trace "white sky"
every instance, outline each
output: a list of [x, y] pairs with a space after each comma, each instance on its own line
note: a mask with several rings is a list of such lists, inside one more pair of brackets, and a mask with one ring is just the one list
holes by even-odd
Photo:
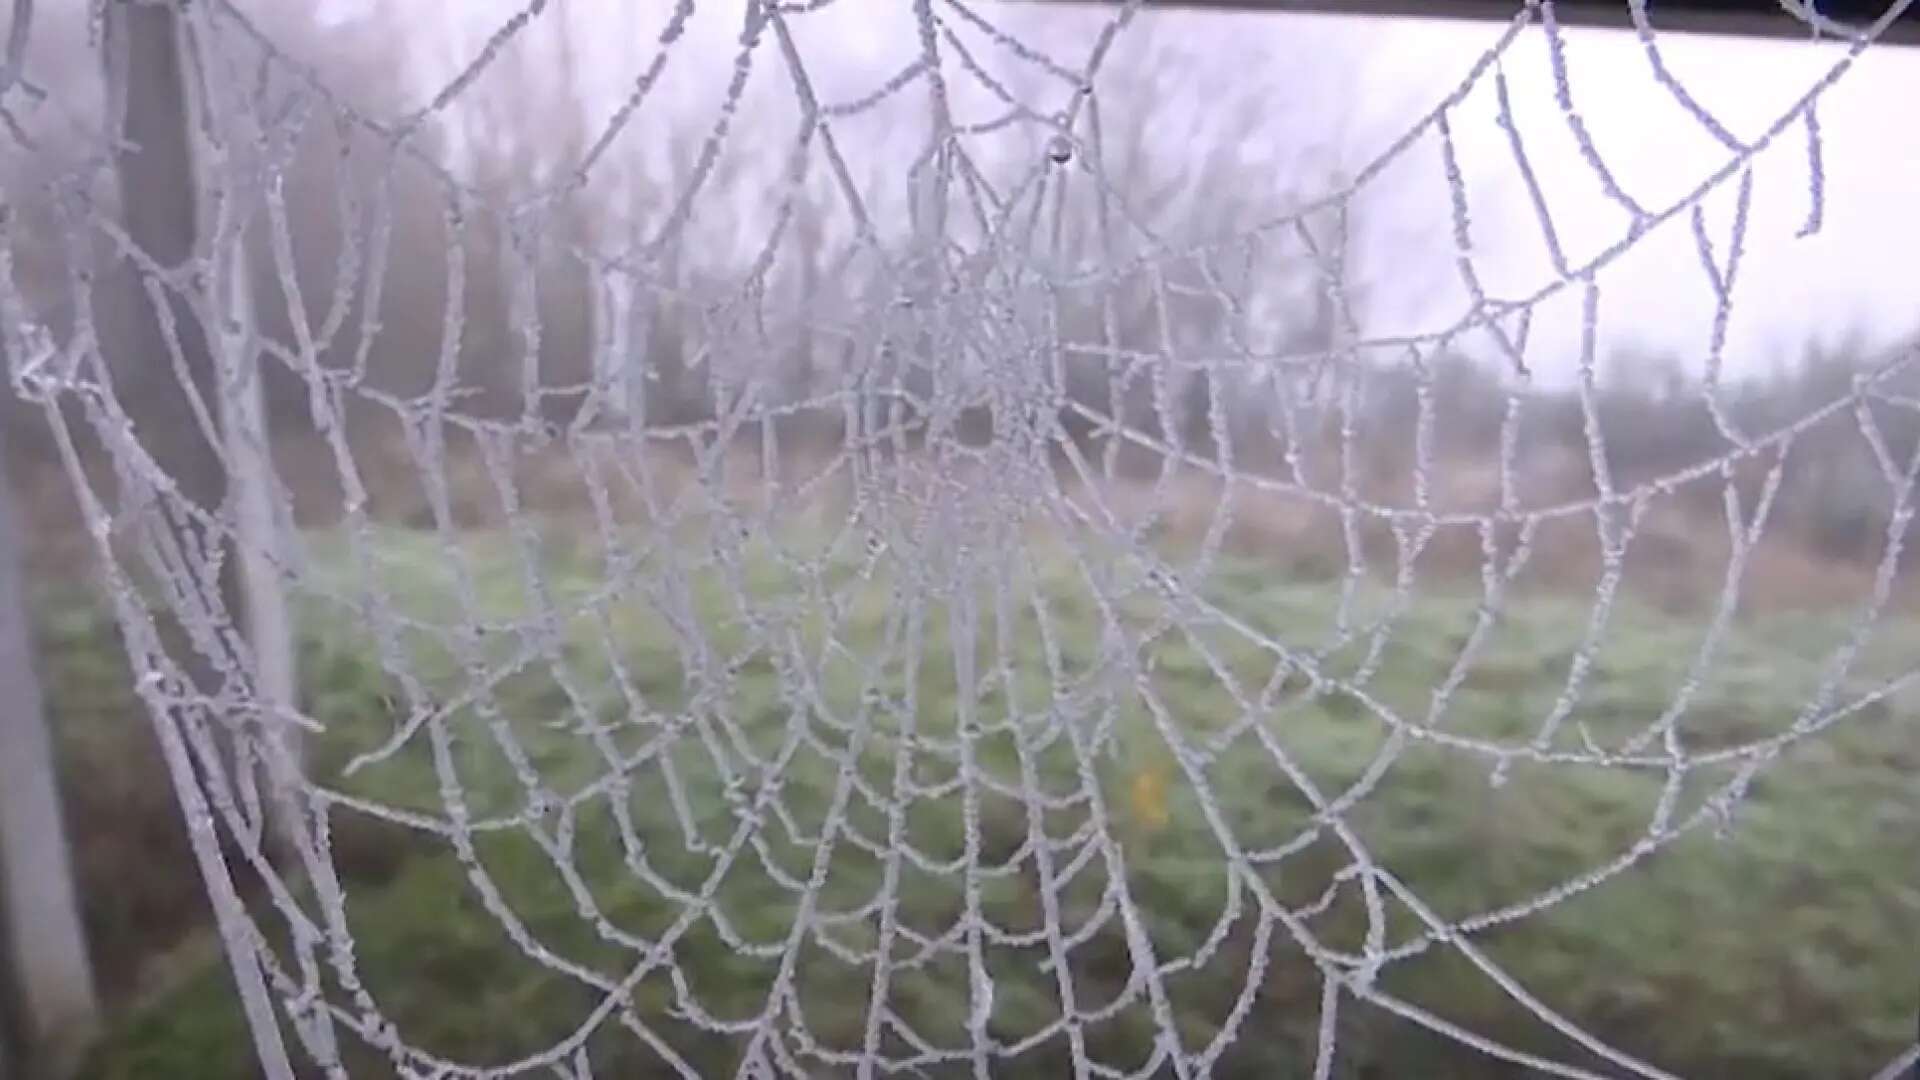
[[[1756, 159], [1751, 218], [1729, 331], [1728, 370], [1759, 371], [1800, 357], [1810, 342], [1891, 344], [1919, 330], [1920, 173], [1920, 49], [1870, 48], [1820, 100], [1826, 195], [1821, 233], [1796, 239], [1809, 205], [1807, 135], [1797, 124]], [[1148, 10], [1124, 34], [1117, 60], [1155, 68], [1166, 101], [1152, 121], [1172, 132], [1154, 139], [1203, 158], [1233, 104], [1269, 115], [1273, 143], [1335, 141], [1346, 161], [1360, 163], [1442, 100], [1505, 29], [1496, 24]], [[1628, 32], [1567, 31], [1568, 83], [1594, 144], [1627, 193], [1649, 210], [1662, 210], [1733, 158], [1655, 79], [1640, 41]], [[1432, 329], [1458, 318], [1465, 301], [1452, 267], [1449, 201], [1437, 140], [1428, 139], [1385, 175], [1396, 209], [1380, 220], [1373, 265], [1388, 267], [1369, 313], [1373, 333]], [[1700, 362], [1712, 322], [1712, 296], [1683, 213], [1601, 273], [1601, 351], [1633, 344]], [[1753, 140], [1843, 58], [1839, 46], [1674, 34], [1659, 38], [1662, 58], [1680, 83], [1738, 139]], [[1489, 77], [1452, 113], [1482, 275], [1491, 293], [1515, 297], [1554, 280], [1533, 210], [1500, 130]], [[1570, 260], [1578, 263], [1621, 238], [1627, 220], [1582, 160], [1556, 99], [1545, 35], [1529, 29], [1504, 62], [1517, 120]], [[903, 0], [841, 0], [798, 21], [800, 45], [827, 101], [852, 98], [899, 70], [919, 49], [911, 6]], [[626, 0], [565, 3], [590, 84], [608, 107], [652, 57], [668, 4], [643, 13]], [[739, 5], [706, 2], [668, 76], [682, 80], [670, 101], [697, 104], [729, 75], [739, 29]], [[1082, 63], [1106, 9], [1067, 10], [976, 0], [976, 10], [1070, 67]], [[1570, 372], [1580, 339], [1578, 289], [1541, 307], [1530, 358], [1544, 372]], [[441, 0], [464, 33], [434, 35], [442, 61], [471, 54], [518, 5], [500, 0]], [[1723, 258], [1737, 185], [1729, 182], [1705, 202], [1711, 234]], [[909, 156], [879, 139], [864, 174], [907, 167]], [[756, 88], [773, 97], [791, 94], [776, 60], [756, 70]]]
[[[1920, 127], [1910, 115], [1920, 98], [1920, 49], [1869, 48], [1819, 101], [1825, 197], [1823, 228], [1814, 236], [1795, 238], [1810, 208], [1807, 134], [1795, 124], [1755, 160], [1751, 217], [1729, 333], [1728, 366], [1749, 371], [1799, 357], [1811, 340], [1836, 344], [1854, 334], [1874, 344], [1890, 344], [1920, 329], [1920, 294], [1913, 269], [1920, 246]], [[1627, 32], [1591, 31], [1569, 36], [1568, 67], [1575, 101], [1604, 160], [1630, 195], [1650, 210], [1670, 205], [1734, 158], [1654, 80], [1640, 40]], [[1740, 140], [1755, 140], [1843, 58], [1842, 48], [1808, 43], [1674, 35], [1660, 39], [1662, 57], [1678, 82]], [[1639, 342], [1696, 356], [1705, 353], [1714, 299], [1684, 215], [1657, 231], [1601, 276], [1603, 340]], [[1554, 95], [1544, 39], [1531, 34], [1508, 68], [1514, 106], [1570, 258], [1596, 253], [1622, 237], [1627, 220], [1579, 157]], [[1517, 182], [1495, 116], [1492, 88], [1473, 97], [1455, 130], [1474, 133], [1472, 149], [1462, 151], [1470, 191], [1493, 194], [1472, 209], [1500, 234], [1488, 279], [1517, 289], [1544, 284], [1550, 273], [1530, 204]], [[1438, 23], [1391, 30], [1370, 42], [1369, 84], [1387, 90], [1446, 83], [1445, 69], [1490, 44], [1497, 29]], [[1706, 201], [1709, 235], [1724, 258], [1738, 187], [1730, 182]]]

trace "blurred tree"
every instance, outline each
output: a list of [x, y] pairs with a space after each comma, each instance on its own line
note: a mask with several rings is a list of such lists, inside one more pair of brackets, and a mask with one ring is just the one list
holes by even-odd
[[[233, 451], [221, 418], [228, 396], [207, 327], [219, 324], [235, 299], [217, 256], [201, 248], [200, 203], [190, 113], [195, 77], [185, 62], [183, 7], [173, 2], [108, 4], [105, 37], [109, 112], [125, 230], [139, 257], [120, 280], [128, 295], [119, 307], [120, 362], [159, 369], [162, 375], [145, 379], [135, 433], [182, 499], [217, 521], [228, 500]], [[188, 580], [171, 598], [178, 629], [190, 644], [182, 666], [201, 696], [222, 696], [225, 682], [245, 670], [240, 629], [251, 617], [246, 566], [232, 538], [157, 493], [132, 492], [149, 497], [146, 553], [170, 552], [170, 565], [154, 568]], [[157, 725], [216, 914], [223, 919], [245, 919], [214, 830], [206, 826], [197, 768], [175, 725], [205, 722], [189, 708]], [[227, 950], [265, 1071], [276, 1080], [291, 1075], [259, 968], [249, 950]]]

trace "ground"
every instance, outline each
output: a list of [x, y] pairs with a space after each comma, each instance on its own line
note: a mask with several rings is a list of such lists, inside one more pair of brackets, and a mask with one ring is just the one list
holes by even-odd
[[[1542, 1001], [1594, 1035], [1683, 1076], [1868, 1075], [1910, 1039], [1919, 996], [1902, 943], [1920, 923], [1920, 821], [1913, 695], [1875, 698], [1818, 736], [1786, 746], [1721, 829], [1712, 816], [1619, 875], [1470, 937]], [[512, 941], [474, 883], [476, 864], [531, 937], [589, 970], [619, 973], [635, 955], [619, 934], [658, 936], [681, 910], [657, 882], [693, 889], [710, 873], [733, 821], [715, 758], [691, 736], [655, 743], [698, 687], [659, 597], [622, 596], [603, 632], [583, 617], [567, 625], [554, 656], [498, 682], [500, 713], [529, 758], [503, 756], [471, 708], [449, 716], [449, 760], [476, 820], [527, 812], [523, 764], [553, 793], [573, 792], [607, 769], [594, 738], [550, 721], [581, 705], [608, 722], [616, 752], [639, 755], [624, 808], [658, 881], [644, 885], [623, 856], [613, 796], [577, 799], [572, 816], [577, 885], [607, 919], [598, 929], [527, 828], [483, 833], [466, 865], [444, 840], [340, 807], [331, 833], [361, 977], [412, 1045], [471, 1064], [503, 1064], [551, 1045], [590, 1011], [595, 997]], [[1295, 836], [1312, 811], [1253, 731], [1228, 731], [1239, 711], [1229, 681], [1255, 694], [1280, 662], [1244, 631], [1306, 649], [1331, 641], [1338, 583], [1282, 580], [1256, 558], [1228, 557], [1202, 592], [1221, 617], [1192, 635], [1171, 629], [1152, 639], [1146, 686], [1086, 744], [1126, 880], [1160, 956], [1184, 955], [1222, 933], [1207, 963], [1167, 979], [1173, 1014], [1188, 1048], [1207, 1046], [1241, 994], [1255, 946], [1251, 917], [1229, 913], [1256, 877], [1283, 903], [1310, 907], [1346, 860], [1328, 835], [1231, 883], [1218, 823], [1249, 852]], [[89, 591], [52, 587], [39, 598], [41, 633], [71, 793], [90, 925], [117, 1005], [89, 1076], [252, 1076], [249, 1044], [139, 712], [129, 697], [112, 621]], [[1349, 814], [1374, 857], [1450, 923], [1519, 905], [1615, 863], [1644, 834], [1663, 785], [1659, 770], [1516, 763], [1497, 782], [1486, 756], [1416, 738]], [[1093, 673], [1108, 618], [1141, 632], [1169, 609], [1150, 587], [1103, 616], [1083, 563], [1038, 543], [1009, 588], [1046, 599], [1047, 633], [1032, 613], [994, 621], [991, 591], [928, 606], [915, 666], [896, 665], [865, 681], [853, 665], [821, 661], [820, 700], [853, 713], [865, 699], [894, 707], [853, 761], [874, 790], [898, 790], [892, 733], [910, 717], [924, 735], [958, 737], [951, 612], [976, 607], [983, 661], [1005, 640], [1009, 674], [982, 696], [975, 769], [1072, 792], [1083, 755], [1068, 736], [1018, 738], [987, 718], [1036, 709], [1051, 671]], [[1417, 589], [1362, 684], [1368, 638], [1325, 651], [1322, 675], [1360, 692], [1281, 681], [1294, 700], [1267, 728], [1320, 789], [1337, 792], [1361, 779], [1389, 737], [1378, 708], [1421, 717], [1480, 616], [1480, 595], [1463, 582]], [[348, 762], [389, 742], [401, 698], [358, 615], [311, 596], [299, 606], [305, 708], [327, 731], [310, 745], [313, 776], [338, 790], [427, 813], [444, 813], [436, 768], [421, 739], [348, 776]], [[1694, 752], [1741, 747], [1787, 729], [1851, 622], [1839, 611], [1742, 618], [1719, 646], [1677, 727]], [[1560, 696], [1591, 613], [1585, 599], [1544, 590], [1508, 600], [1435, 730], [1524, 745]], [[717, 565], [691, 571], [686, 604], [716, 648], [734, 651], [724, 708], [763, 755], [789, 754], [780, 791], [804, 833], [824, 822], [840, 776], [829, 742], [796, 747], [778, 663], [740, 618]], [[1612, 616], [1564, 728], [1613, 745], [1664, 711], [1685, 683], [1706, 625], [1626, 596]], [[1478, 1034], [1590, 1067], [1597, 1061], [1527, 1014], [1457, 951], [1435, 945], [1387, 969], [1380, 988]], [[1310, 1071], [1320, 988], [1305, 955], [1279, 932], [1265, 945], [1266, 975], [1215, 1075], [1278, 1077]], [[1489, 1058], [1351, 999], [1339, 1015], [1339, 1076], [1489, 1075]], [[972, 806], [951, 791], [907, 806], [898, 834], [939, 857], [964, 856], [969, 813], [985, 863], [1004, 861], [1037, 827], [1023, 802], [982, 791]], [[805, 878], [814, 849], [769, 826], [765, 865], [743, 859], [720, 877], [716, 895], [733, 931], [752, 942], [781, 943], [797, 903], [778, 873]], [[680, 936], [673, 954], [694, 1001], [724, 1018], [757, 1013], [779, 965], [744, 953], [705, 919]], [[386, 530], [368, 545], [399, 611], [429, 622], [457, 612], [447, 543], [434, 533]], [[1110, 871], [1096, 858], [1059, 900], [1065, 925], [1101, 924], [1072, 957], [1077, 992], [1096, 1003], [1124, 991], [1130, 964], [1121, 922], [1099, 907]], [[867, 1012], [867, 974], [811, 946], [795, 971], [808, 1028], [828, 1046], [859, 1046]], [[989, 950], [995, 1037], [1012, 1042], [1059, 1015], [1044, 950]], [[965, 1041], [968, 975], [963, 961], [942, 957], [899, 973], [891, 999], [933, 1041]], [[839, 639], [857, 656], [906, 630], [884, 569], [859, 582], [859, 556], [823, 563], [847, 604]], [[476, 528], [463, 543], [485, 615], [505, 622], [531, 609], [509, 537]], [[741, 1047], [670, 1016], [671, 983], [656, 975], [640, 980], [635, 1001], [692, 1066], [731, 1074]], [[958, 880], [906, 866], [897, 890], [900, 923], [937, 933], [960, 914]], [[844, 842], [825, 868], [822, 910], [848, 910], [875, 895], [887, 862]], [[1842, 685], [1842, 701], [1903, 671], [1920, 626], [1887, 620]], [[983, 884], [980, 910], [1006, 928], [1043, 926], [1032, 864]], [[610, 575], [596, 554], [577, 544], [542, 561], [550, 597], [580, 601]], [[1087, 1032], [1095, 1054], [1117, 1065], [1146, 1061], [1152, 1025], [1139, 1007]], [[641, 1041], [612, 1024], [590, 1042], [598, 1075], [652, 1075], [663, 1065]], [[742, 549], [738, 573], [769, 611], [800, 583], [764, 539]], [[1359, 890], [1348, 883], [1311, 920], [1329, 946], [1356, 948], [1366, 922]], [[437, 694], [467, 680], [446, 642], [422, 633], [405, 646]], [[357, 578], [341, 534], [312, 536], [314, 582], [349, 589]], [[1687, 820], [1732, 773], [1704, 765], [1683, 784], [1675, 820]], [[872, 838], [889, 836], [883, 810], [849, 795], [846, 823]], [[1375, 584], [1359, 591], [1357, 625], [1394, 611], [1392, 592]], [[614, 689], [614, 658], [656, 715], [639, 723]], [[1035, 1075], [1068, 1066], [1057, 1037], [1020, 1060]], [[1085, 804], [1037, 819], [1055, 839], [1090, 821]], [[1403, 905], [1387, 917], [1388, 944], [1415, 942], [1421, 929]], [[1189, 747], [1220, 737], [1203, 763], [1184, 765], [1166, 748], [1169, 729]], [[956, 768], [921, 753], [915, 781], [936, 789]], [[796, 614], [790, 626], [817, 649], [826, 625]], [[663, 758], [684, 785], [684, 812], [673, 811]], [[355, 1050], [356, 1075], [382, 1075], [378, 1055]], [[867, 922], [845, 936], [872, 945]], [[497, 661], [505, 640], [476, 646]]]

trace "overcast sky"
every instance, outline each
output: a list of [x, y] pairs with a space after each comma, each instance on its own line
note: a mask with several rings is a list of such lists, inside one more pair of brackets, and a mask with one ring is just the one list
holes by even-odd
[[[1920, 328], [1920, 290], [1913, 266], [1920, 251], [1920, 126], [1910, 114], [1920, 99], [1920, 49], [1869, 48], [1819, 100], [1825, 196], [1822, 227], [1814, 236], [1797, 237], [1810, 209], [1807, 134], [1800, 124], [1789, 129], [1757, 159], [1745, 259], [1736, 286], [1728, 364], [1745, 370], [1799, 356], [1811, 340], [1835, 342], [1856, 333], [1875, 343], [1892, 343]], [[1602, 156], [1625, 190], [1649, 210], [1671, 205], [1735, 158], [1656, 81], [1639, 39], [1627, 32], [1590, 31], [1569, 35], [1568, 66], [1574, 99]], [[1845, 57], [1843, 48], [1809, 43], [1675, 35], [1660, 39], [1662, 58], [1677, 81], [1741, 142], [1757, 139]], [[1700, 355], [1712, 322], [1713, 294], [1684, 216], [1649, 237], [1601, 277], [1605, 336]], [[1624, 236], [1626, 212], [1605, 197], [1591, 169], [1582, 162], [1556, 99], [1544, 41], [1531, 34], [1507, 66], [1519, 127], [1538, 156], [1550, 205], [1571, 259], [1596, 253]], [[1500, 222], [1490, 277], [1517, 292], [1546, 282], [1550, 271], [1530, 204], [1512, 181], [1491, 92], [1475, 93], [1456, 129], [1475, 134], [1465, 167], [1473, 191], [1482, 176], [1493, 196], [1474, 210]], [[1441, 88], [1466, 57], [1487, 46], [1498, 31], [1481, 25], [1438, 24], [1393, 29], [1365, 39], [1369, 82], [1388, 98], [1413, 83]], [[1738, 190], [1731, 182], [1707, 200], [1709, 231], [1723, 257]]]
[[[1920, 328], [1920, 172], [1920, 49], [1868, 49], [1820, 100], [1825, 199], [1820, 232], [1797, 238], [1811, 204], [1806, 130], [1795, 124], [1755, 159], [1751, 217], [1729, 330], [1726, 364], [1731, 371], [1757, 371], [1801, 356], [1811, 341], [1891, 344]], [[1459, 86], [1506, 28], [1497, 24], [1164, 10], [1146, 10], [1125, 33], [1113, 63], [1155, 71], [1159, 93], [1155, 144], [1203, 158], [1224, 138], [1240, 139], [1254, 160], [1306, 144], [1331, 144], [1351, 166], [1369, 160]], [[1628, 196], [1651, 212], [1663, 210], [1736, 157], [1657, 80], [1641, 42], [1629, 32], [1566, 31], [1568, 87], [1599, 155]], [[1427, 139], [1400, 158], [1380, 182], [1395, 207], [1372, 225], [1372, 267], [1390, 266], [1367, 313], [1376, 333], [1434, 329], [1460, 317], [1466, 299], [1453, 265], [1449, 192], [1437, 139]], [[1661, 58], [1677, 82], [1736, 139], [1750, 143], [1844, 59], [1840, 46], [1673, 34], [1659, 38]], [[1701, 362], [1713, 321], [1713, 294], [1683, 213], [1601, 272], [1601, 352], [1632, 344]], [[1490, 73], [1452, 113], [1480, 269], [1490, 293], [1507, 298], [1532, 293], [1555, 281], [1535, 213], [1498, 124]], [[1530, 28], [1503, 60], [1515, 115], [1569, 261], [1582, 263], [1624, 236], [1628, 213], [1608, 197], [1580, 153], [1557, 98], [1545, 35]], [[823, 100], [850, 100], [879, 86], [920, 50], [910, 4], [900, 0], [839, 0], [793, 23]], [[557, 6], [573, 22], [590, 92], [603, 116], [651, 59], [668, 4], [646, 13], [624, 0], [578, 0]], [[740, 27], [740, 5], [708, 1], [696, 18], [663, 88], [674, 110], [710, 108], [730, 70]], [[1068, 10], [977, 0], [976, 10], [1068, 67], [1083, 64], [1107, 9]], [[441, 0], [457, 32], [426, 36], [443, 65], [471, 55], [518, 5], [502, 0]], [[1572, 287], [1540, 308], [1531, 359], [1542, 370], [1568, 372], [1578, 351], [1580, 296]], [[1730, 181], [1705, 201], [1710, 234], [1723, 259], [1738, 185]], [[754, 74], [763, 105], [793, 96], [775, 60]], [[1232, 107], [1250, 103], [1268, 120], [1257, 138], [1234, 135]], [[866, 176], [911, 158], [876, 134]], [[988, 66], [1021, 66], [1010, 50], [997, 49]], [[1274, 168], [1275, 190], [1296, 181]], [[965, 73], [954, 63], [948, 79], [964, 85]], [[785, 147], [766, 147], [770, 163]]]

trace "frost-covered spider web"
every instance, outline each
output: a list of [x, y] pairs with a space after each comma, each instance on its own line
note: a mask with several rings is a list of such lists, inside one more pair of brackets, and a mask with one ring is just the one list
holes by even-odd
[[[634, 52], [626, 98], [518, 188], [479, 175], [485, 129], [445, 122], [495, 74], [552, 13], [536, 2], [501, 25], [418, 109], [381, 115], [236, 3], [181, 7], [198, 227], [174, 265], [141, 246], [137, 194], [113, 196], [116, 149], [105, 143], [8, 205], [54, 222], [68, 245], [39, 294], [4, 275], [14, 388], [44, 406], [81, 500], [135, 672], [187, 816], [259, 1054], [270, 1075], [824, 1075], [1327, 1076], [1424, 1066], [1376, 1054], [1395, 1038], [1474, 1068], [1585, 1076], [1670, 1076], [1618, 1018], [1557, 1004], [1538, 984], [1556, 947], [1600, 985], [1649, 956], [1571, 945], [1594, 900], [1738, 830], [1741, 805], [1801, 748], [1906, 724], [1913, 637], [1892, 619], [1920, 453], [1890, 432], [1917, 408], [1902, 351], [1789, 416], [1743, 413], [1719, 374], [1761, 158], [1807, 157], [1806, 232], [1824, 217], [1819, 103], [1904, 4], [1864, 31], [1823, 25], [1832, 62], [1763, 130], [1734, 134], [1666, 69], [1644, 5], [1632, 4], [1654, 80], [1724, 152], [1672, 202], [1636, 200], [1585, 131], [1550, 4], [1527, 5], [1433, 108], [1354, 173], [1250, 218], [1158, 196], [1109, 140], [1126, 119], [1103, 107], [1106, 66], [1145, 17], [1124, 4], [1044, 39], [998, 4], [917, 2], [911, 63], [849, 98], [824, 94], [837, 42], [807, 33], [834, 3], [722, 5], [737, 32], [716, 93], [664, 173], [633, 164], [668, 138], [655, 87], [684, 51], [695, 4], [674, 8]], [[1705, 369], [1685, 389], [1700, 453], [1650, 470], [1623, 466], [1595, 372], [1603, 273], [1650, 237], [1682, 235], [1716, 297]], [[1843, 444], [1864, 456], [1874, 517], [1859, 595], [1782, 644], [1742, 624], [1742, 606], [1805, 448]], [[1349, 282], [1349, 219], [1386, 173], [1424, 155], [1464, 303], [1415, 333], [1372, 334]], [[1468, 94], [1493, 95], [1552, 269], [1518, 293], [1482, 285], [1454, 128]], [[1510, 110], [1503, 61], [1525, 47], [1550, 54], [1566, 132], [1627, 225], [1595, 252], [1568, 253]], [[1571, 389], [1575, 485], [1541, 468], [1535, 312], [1570, 296], [1584, 314]], [[1698, 492], [1685, 514], [1718, 559], [1685, 618], [1661, 617], [1631, 591]], [[300, 690], [281, 689], [236, 597], [279, 595], [298, 622]], [[114, 268], [132, 268], [158, 316], [146, 338], [114, 339], [91, 299]], [[245, 404], [255, 376], [280, 381], [271, 423], [305, 441], [269, 456]], [[863, 161], [857, 133], [876, 118], [912, 134], [909, 152]], [[189, 391], [172, 417], [198, 455], [144, 413], [155, 385]], [[1450, 397], [1446, 360], [1471, 339], [1492, 364]], [[753, 87], [785, 101], [784, 125], [748, 126]], [[445, 261], [402, 261], [423, 228]], [[302, 225], [300, 177], [329, 223]]]

